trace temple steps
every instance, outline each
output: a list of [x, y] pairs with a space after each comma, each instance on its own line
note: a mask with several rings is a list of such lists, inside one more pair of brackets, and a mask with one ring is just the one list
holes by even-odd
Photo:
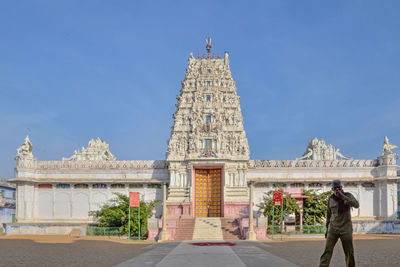
[[238, 223], [235, 219], [225, 218], [221, 218], [221, 223], [223, 235], [223, 239], [226, 240], [239, 240], [243, 239], [241, 236], [239, 227]]
[[206, 218], [194, 218], [182, 219], [179, 221], [175, 236], [175, 240], [178, 241], [192, 240], [199, 241], [201, 240], [206, 241], [236, 240], [241, 240], [239, 225], [235, 219], [214, 217], [210, 217]]
[[193, 236], [194, 229], [195, 223], [195, 219], [193, 218], [189, 218], [191, 219], [182, 219], [179, 221], [175, 236], [175, 240], [180, 241], [188, 240], [192, 240]]
[[196, 218], [195, 223], [195, 225], [193, 235], [193, 240], [205, 240], [203, 241], [224, 240], [223, 235], [221, 222], [221, 218], [215, 217], [209, 217], [207, 218]]

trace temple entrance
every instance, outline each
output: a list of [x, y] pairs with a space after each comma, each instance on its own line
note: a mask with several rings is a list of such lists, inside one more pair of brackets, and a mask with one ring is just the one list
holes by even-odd
[[219, 169], [195, 169], [195, 217], [222, 217], [222, 169], [218, 168]]

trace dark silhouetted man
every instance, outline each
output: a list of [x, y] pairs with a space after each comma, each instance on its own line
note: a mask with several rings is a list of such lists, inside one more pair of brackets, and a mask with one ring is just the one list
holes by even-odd
[[353, 248], [352, 231], [353, 233], [352, 225], [350, 207], [358, 208], [360, 206], [358, 202], [351, 193], [344, 192], [340, 180], [334, 180], [332, 183], [332, 189], [334, 193], [328, 198], [327, 216], [327, 220], [326, 224], [327, 230], [325, 234], [326, 242], [325, 250], [320, 259], [320, 266], [329, 266], [336, 241], [340, 238], [345, 255], [346, 267], [355, 266], [354, 252]]

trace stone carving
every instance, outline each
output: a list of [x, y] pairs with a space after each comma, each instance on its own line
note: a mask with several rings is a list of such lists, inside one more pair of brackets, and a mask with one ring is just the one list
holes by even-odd
[[167, 161], [180, 161], [188, 158], [195, 159], [206, 157], [215, 158], [229, 158], [235, 160], [249, 160], [249, 146], [243, 126], [243, 121], [239, 101], [239, 97], [236, 93], [236, 88], [230, 72], [229, 63], [229, 56], [226, 52], [224, 58], [194, 58], [192, 54], [189, 54], [188, 65], [180, 94], [177, 98], [176, 110], [173, 117], [174, 121], [171, 131], [170, 139], [168, 140]]
[[315, 138], [311, 139], [307, 147], [306, 151], [302, 156], [302, 157], [295, 159], [298, 160], [330, 160], [345, 159], [347, 160], [351, 158], [349, 158], [340, 153], [339, 149], [335, 149], [331, 144], [327, 146], [325, 142], [322, 138], [320, 139], [313, 137]]
[[33, 146], [30, 140], [28, 135], [27, 135], [24, 140], [24, 143], [20, 145], [17, 149], [17, 153], [16, 158], [33, 158], [32, 149], [33, 151]]
[[67, 161], [18, 161], [17, 167], [22, 168], [52, 169], [78, 169], [76, 168], [83, 169], [128, 169], [167, 169], [167, 164], [165, 160], [140, 160], [118, 161], [96, 161], [95, 163], [91, 161]]
[[383, 146], [383, 151], [382, 155], [395, 154], [392, 152], [392, 148], [393, 149], [397, 148], [397, 146], [393, 144], [390, 143], [388, 138], [389, 137], [385, 136]]
[[345, 167], [374, 167], [378, 166], [378, 160], [357, 160], [353, 159], [345, 160], [301, 160], [295, 159], [297, 160], [250, 160], [249, 168], [254, 168], [312, 168], [317, 168], [322, 167], [326, 168]]
[[114, 161], [116, 160], [115, 156], [111, 153], [109, 149], [109, 145], [103, 140], [99, 138], [96, 139], [92, 138], [89, 142], [87, 148], [82, 147], [81, 151], [77, 150], [74, 151], [74, 155], [68, 158], [64, 158], [61, 160], [66, 161], [83, 161], [87, 160], [104, 161]]
[[343, 156], [339, 151], [339, 149], [336, 149], [336, 151], [334, 151], [334, 159], [338, 158], [341, 159], [350, 159], [350, 158]]

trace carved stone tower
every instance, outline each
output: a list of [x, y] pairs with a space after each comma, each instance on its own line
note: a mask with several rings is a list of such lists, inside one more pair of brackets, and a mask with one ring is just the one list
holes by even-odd
[[[176, 110], [173, 116], [174, 120], [166, 154], [170, 175], [170, 180], [168, 200], [170, 208], [169, 214], [173, 212], [177, 215], [194, 215], [196, 207], [194, 203], [198, 186], [196, 186], [196, 169], [210, 169], [219, 168], [221, 175], [221, 215], [229, 216], [241, 212], [231, 206], [239, 207], [241, 203], [248, 203], [248, 194], [246, 180], [246, 175], [249, 158], [249, 147], [243, 125], [243, 120], [235, 83], [232, 78], [229, 63], [229, 56], [226, 51], [223, 57], [208, 54], [195, 58], [190, 54], [185, 78], [182, 83], [180, 94], [177, 98]], [[182, 208], [177, 211], [172, 211], [176, 205]]]

